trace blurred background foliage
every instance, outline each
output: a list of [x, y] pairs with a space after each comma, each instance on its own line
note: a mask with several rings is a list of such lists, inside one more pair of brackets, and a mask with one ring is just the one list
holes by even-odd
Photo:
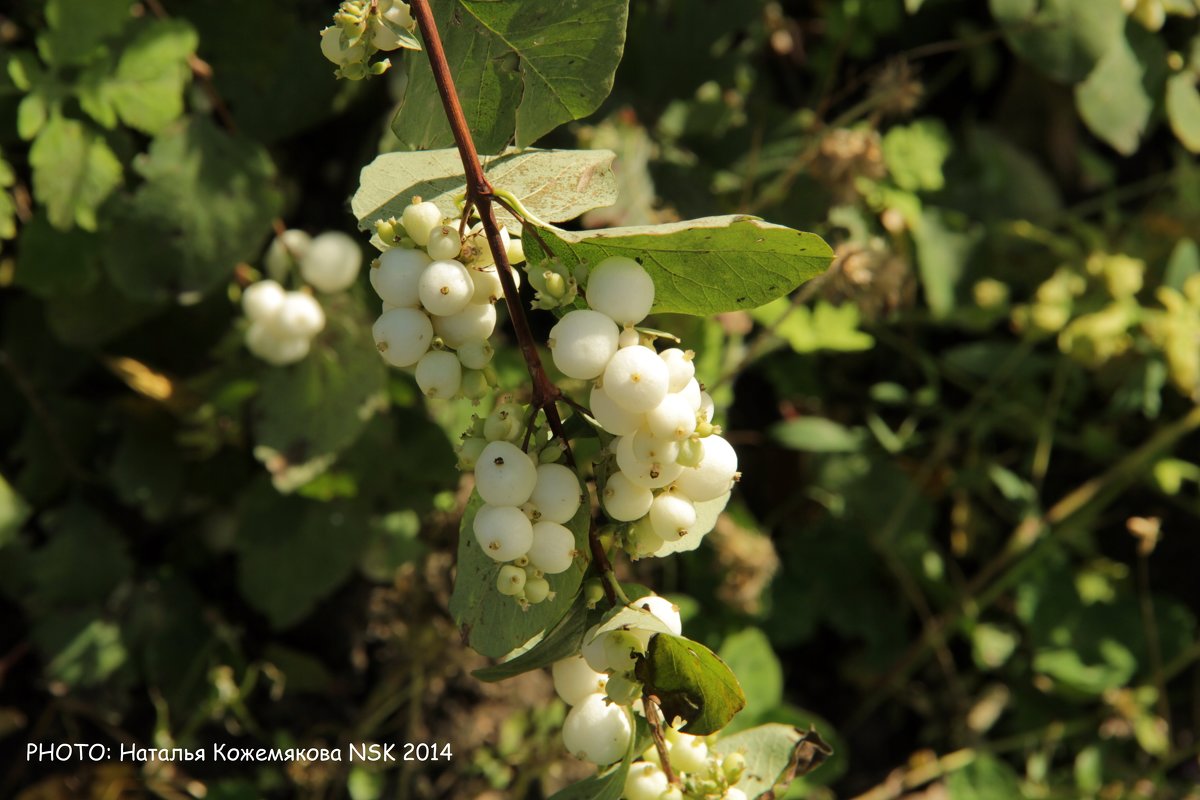
[[[1197, 797], [1200, 722], [1198, 389], [1200, 385], [1200, 37], [1193, 0], [794, 0], [644, 0], [632, 4], [627, 47], [612, 96], [592, 119], [559, 129], [542, 144], [616, 149], [622, 202], [586, 216], [584, 226], [648, 223], [740, 211], [822, 234], [839, 253], [828, 274], [756, 312], [661, 321], [698, 347], [698, 372], [722, 406], [747, 479], [706, 546], [686, 557], [622, 568], [680, 602], [689, 634], [717, 649], [741, 677], [750, 703], [734, 727], [772, 720], [818, 726], [839, 752], [788, 796], [823, 798]], [[397, 144], [388, 127], [415, 57], [379, 81], [339, 85], [316, 45], [333, 4], [314, 0], [230, 4], [216, 0], [14, 0], [0, 16], [0, 647], [0, 796], [22, 798], [541, 797], [582, 774], [556, 737], [564, 709], [539, 673], [492, 687], [469, 677], [482, 660], [464, 648], [446, 612], [461, 490], [452, 445], [472, 409], [424, 403], [408, 375], [385, 372], [365, 333], [376, 312], [363, 285], [323, 301], [330, 323], [311, 356], [297, 367], [269, 368], [243, 350], [238, 288], [255, 277], [276, 226], [353, 231], [345, 203], [365, 162]], [[26, 741], [133, 743], [143, 747], [334, 746], [360, 740], [450, 742], [454, 760], [423, 764], [28, 763]], [[507, 389], [521, 392], [523, 371], [512, 355], [499, 364]]]

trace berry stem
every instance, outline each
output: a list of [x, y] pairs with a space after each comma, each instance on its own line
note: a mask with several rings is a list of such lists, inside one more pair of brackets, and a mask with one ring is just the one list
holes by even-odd
[[662, 769], [670, 784], [678, 786], [680, 782], [671, 765], [663, 731], [664, 721], [659, 708], [659, 699], [655, 694], [644, 695], [644, 707], [652, 738], [659, 757]]
[[[574, 461], [556, 401], [563, 395], [546, 374], [511, 272], [511, 268], [492, 204], [498, 202], [513, 210], [502, 196], [497, 196], [485, 174], [458, 96], [437, 27], [428, 0], [411, 0], [410, 8], [425, 43], [425, 49], [451, 131], [462, 162], [466, 179], [465, 208], [474, 207], [480, 217], [501, 283], [514, 332], [531, 378], [532, 390], [531, 405], [544, 413], [552, 433], [563, 442], [569, 464]], [[610, 604], [617, 605], [616, 579], [612, 567], [593, 523], [589, 529], [589, 542], [594, 562], [604, 577], [604, 588]]]

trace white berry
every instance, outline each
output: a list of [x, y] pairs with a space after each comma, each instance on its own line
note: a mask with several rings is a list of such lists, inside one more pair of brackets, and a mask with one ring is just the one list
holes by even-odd
[[596, 311], [577, 309], [565, 314], [550, 331], [550, 346], [555, 365], [567, 377], [585, 380], [596, 378], [604, 372], [607, 365], [617, 351], [618, 327], [611, 319]]
[[[475, 289], [471, 302], [475, 304], [480, 304], [496, 302], [504, 297], [503, 285], [497, 269], [494, 265], [481, 268], [469, 267]], [[513, 279], [514, 287], [519, 288], [520, 284], [520, 270], [510, 270], [509, 273]]]
[[495, 306], [489, 304], [485, 305], [468, 304], [460, 312], [447, 316], [437, 316], [433, 318], [435, 332], [441, 337], [448, 346], [455, 348], [468, 341], [487, 340], [495, 328], [497, 317]]
[[654, 284], [647, 272], [634, 260], [626, 257], [614, 256], [603, 260], [592, 269], [588, 278], [586, 293], [587, 301], [590, 307], [607, 315], [622, 325], [634, 325], [646, 317], [654, 303]]
[[303, 257], [311, 243], [312, 237], [304, 231], [297, 229], [288, 229], [273, 239], [264, 257], [264, 265], [268, 274], [276, 280], [280, 280], [286, 275], [293, 265], [298, 264]]
[[697, 421], [696, 412], [683, 394], [668, 394], [660, 404], [646, 414], [646, 422], [650, 432], [658, 439], [680, 441], [689, 437], [695, 430]]
[[634, 521], [644, 516], [649, 510], [654, 498], [651, 490], [632, 482], [623, 472], [614, 472], [608, 479], [601, 497], [603, 508], [609, 517], [617, 521]]
[[516, 507], [485, 504], [477, 511], [473, 524], [473, 529], [477, 541], [486, 555], [498, 562], [507, 562], [525, 555], [528, 551], [533, 539], [532, 526], [527, 517]]
[[574, 560], [575, 552], [575, 539], [570, 530], [558, 523], [544, 520], [536, 523], [532, 526], [533, 534], [533, 541], [528, 553], [531, 565], [547, 574], [558, 574], [570, 568]]
[[578, 477], [573, 470], [560, 464], [544, 464], [537, 467], [536, 484], [529, 501], [537, 508], [539, 519], [564, 524], [573, 519], [581, 504], [581, 490]]
[[418, 293], [422, 306], [433, 315], [450, 316], [463, 310], [470, 302], [474, 292], [474, 286], [469, 271], [462, 263], [452, 260], [433, 261], [426, 267], [418, 282]]
[[666, 541], [676, 540], [686, 535], [696, 522], [696, 510], [693, 502], [680, 492], [664, 492], [656, 497], [652, 503], [649, 512], [650, 521], [656, 534]]
[[458, 393], [462, 383], [462, 369], [460, 361], [454, 353], [442, 350], [431, 350], [421, 357], [416, 366], [415, 379], [422, 392], [429, 398], [450, 399]]
[[483, 340], [473, 340], [463, 342], [455, 347], [459, 359], [463, 366], [470, 369], [481, 370], [490, 363], [494, 354], [494, 350], [488, 342]]
[[[659, 800], [669, 787], [669, 782], [664, 772], [655, 764], [644, 762], [639, 762], [632, 765], [626, 777], [623, 794], [624, 800]], [[673, 756], [671, 765], [675, 766]]]
[[461, 250], [462, 241], [456, 227], [448, 225], [443, 225], [433, 230], [426, 247], [428, 254], [435, 260], [457, 259]]
[[443, 220], [442, 213], [434, 203], [426, 201], [412, 204], [406, 207], [402, 213], [401, 222], [409, 236], [415, 243], [421, 246], [427, 245], [433, 230], [441, 225]]
[[527, 582], [527, 575], [525, 569], [509, 564], [502, 567], [498, 573], [496, 581], [497, 590], [503, 595], [512, 596], [519, 594], [524, 590]]
[[551, 668], [554, 687], [560, 698], [569, 705], [577, 705], [589, 695], [603, 693], [607, 680], [607, 675], [594, 671], [581, 656], [576, 655], [555, 662]]
[[320, 291], [328, 293], [343, 291], [353, 285], [362, 263], [362, 252], [357, 242], [351, 237], [344, 233], [336, 231], [329, 231], [314, 238], [299, 263], [301, 275], [305, 281]]
[[669, 373], [666, 365], [651, 348], [639, 345], [620, 349], [612, 356], [604, 370], [603, 384], [606, 392], [613, 401], [630, 412], [643, 413], [654, 409], [666, 397], [669, 379]]
[[647, 611], [666, 625], [672, 634], [681, 635], [682, 628], [679, 607], [667, 599], [656, 595], [651, 595], [634, 601], [632, 605]]
[[589, 408], [593, 417], [605, 431], [618, 436], [632, 435], [643, 425], [644, 415], [631, 412], [616, 404], [602, 387], [594, 385], [591, 391], [589, 401]]
[[693, 351], [685, 351], [678, 348], [670, 348], [660, 353], [660, 357], [668, 367], [669, 375], [669, 383], [668, 388], [669, 392], [676, 393], [682, 391], [687, 384], [695, 377], [695, 367], [693, 361], [694, 355]]
[[537, 471], [533, 461], [518, 446], [506, 441], [493, 441], [485, 448], [476, 465], [476, 489], [486, 502], [497, 505], [518, 506], [528, 501], [536, 485]]
[[433, 327], [427, 315], [421, 310], [407, 307], [394, 309], [386, 312], [378, 318], [373, 327], [373, 335], [378, 349], [386, 362], [397, 367], [407, 367], [417, 363], [428, 350], [433, 337]]
[[394, 248], [383, 253], [369, 273], [370, 281], [377, 294], [386, 303], [396, 307], [418, 307], [420, 303], [418, 284], [424, 270], [432, 261], [425, 252], [417, 249]]
[[291, 336], [312, 338], [325, 327], [325, 316], [320, 304], [315, 298], [303, 292], [294, 291], [286, 293], [280, 306], [271, 324], [282, 332]]
[[245, 289], [242, 295], [242, 308], [247, 318], [254, 322], [265, 322], [276, 315], [282, 306], [285, 298], [285, 292], [281, 285], [273, 280], [262, 280], [251, 285]]
[[647, 489], [661, 488], [676, 480], [685, 471], [683, 467], [674, 462], [652, 462], [639, 460], [634, 453], [634, 436], [623, 436], [616, 441], [616, 454], [618, 466], [623, 474], [632, 482]]
[[608, 703], [604, 697], [597, 693], [585, 698], [568, 713], [563, 725], [563, 740], [568, 751], [577, 757], [602, 765], [610, 764], [622, 758], [629, 747], [632, 734], [632, 725], [629, 713], [624, 707]]
[[737, 470], [737, 454], [725, 439], [717, 435], [712, 435], [700, 440], [703, 446], [703, 457], [698, 467], [684, 469], [676, 481], [686, 495], [696, 501], [711, 500], [730, 491], [734, 483]]

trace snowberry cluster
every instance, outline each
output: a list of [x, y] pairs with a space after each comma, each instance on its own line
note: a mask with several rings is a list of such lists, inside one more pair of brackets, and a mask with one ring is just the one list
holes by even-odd
[[648, 613], [644, 628], [635, 620], [614, 630], [601, 630], [599, 625], [586, 632], [581, 654], [558, 661], [551, 668], [556, 693], [571, 707], [563, 724], [563, 740], [568, 751], [577, 757], [603, 765], [622, 759], [629, 748], [633, 729], [632, 712], [640, 709], [641, 686], [633, 675], [637, 655], [645, 653], [653, 636], [663, 630], [679, 636], [681, 627], [678, 607], [661, 597], [652, 595], [635, 601], [632, 606]]
[[326, 232], [314, 238], [300, 230], [287, 230], [274, 240], [265, 258], [266, 271], [277, 278], [258, 281], [245, 288], [242, 297], [243, 310], [250, 323], [245, 334], [246, 347], [255, 355], [271, 364], [279, 366], [295, 363], [305, 358], [311, 349], [312, 340], [324, 328], [326, 320], [322, 306], [309, 290], [286, 290], [280, 281], [285, 280], [292, 266], [298, 267], [302, 279], [310, 286], [323, 293], [343, 292], [354, 283], [361, 266], [362, 254], [355, 240], [342, 232]]
[[[404, 211], [400, 220], [384, 220], [376, 226], [383, 243], [392, 245], [371, 265], [370, 282], [383, 302], [383, 313], [373, 326], [374, 339], [383, 358], [394, 367], [415, 367], [415, 378], [422, 392], [432, 398], [448, 399], [460, 394], [475, 400], [487, 393], [492, 382], [486, 371], [494, 352], [488, 341], [497, 321], [496, 301], [504, 295], [499, 276], [481, 227], [475, 227], [463, 238], [457, 221], [446, 221], [437, 205], [416, 198]], [[520, 241], [501, 232], [511, 263], [525, 260]]]
[[[497, 590], [526, 607], [554, 597], [546, 576], [568, 571], [578, 554], [574, 534], [566, 527], [582, 505], [583, 491], [574, 470], [557, 463], [542, 463], [542, 457], [524, 451], [514, 442], [525, 439], [525, 409], [515, 403], [501, 402], [484, 421], [477, 418], [459, 448], [460, 466], [475, 471], [476, 489], [484, 503], [477, 511], [473, 523], [473, 533], [484, 554], [503, 565], [497, 574]], [[552, 445], [544, 450], [546, 460], [562, 451]], [[544, 438], [541, 434], [528, 437], [537, 445]]]
[[738, 476], [736, 453], [713, 424], [713, 401], [696, 380], [692, 352], [673, 347], [656, 353], [654, 335], [640, 333], [634, 326], [645, 318], [654, 302], [654, 282], [639, 263], [626, 257], [609, 257], [598, 263], [587, 278], [586, 299], [589, 308], [570, 311], [551, 330], [549, 343], [556, 367], [570, 378], [594, 381], [590, 395], [590, 412], [601, 428], [616, 437], [610, 444], [616, 466], [604, 483], [601, 500], [605, 513], [615, 521], [633, 523], [628, 530], [625, 547], [635, 557], [661, 555], [697, 547], [701, 538], [713, 527]]
[[736, 752], [724, 756], [709, 750], [707, 737], [693, 736], [682, 732], [676, 727], [665, 728], [664, 735], [667, 754], [673, 771], [679, 780], [679, 786], [671, 786], [662, 768], [657, 747], [652, 746], [647, 749], [640, 760], [633, 763], [627, 775], [622, 796], [623, 800], [682, 800], [683, 796], [692, 797], [717, 798], [721, 800], [747, 800], [747, 795], [734, 785], [746, 771], [745, 756]]
[[355, 81], [365, 78], [370, 74], [380, 75], [390, 67], [390, 60], [384, 59], [373, 64], [369, 61], [378, 51], [391, 51], [401, 47], [420, 49], [412, 35], [415, 25], [409, 5], [401, 0], [345, 0], [333, 18], [334, 24], [321, 30], [321, 50], [323, 55], [338, 67], [335, 75]]

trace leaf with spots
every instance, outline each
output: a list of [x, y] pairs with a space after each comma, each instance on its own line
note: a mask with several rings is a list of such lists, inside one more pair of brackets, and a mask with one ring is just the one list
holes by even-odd
[[695, 641], [665, 633], [659, 633], [651, 639], [646, 655], [636, 665], [636, 675], [645, 685], [645, 692], [658, 696], [666, 720], [681, 717], [686, 723], [680, 730], [693, 735], [702, 736], [721, 731], [746, 704], [746, 697], [736, 677], [728, 665], [709, 649]]
[[[469, 126], [480, 152], [496, 153], [512, 142], [523, 149], [561, 124], [590, 115], [608, 95], [624, 48], [628, 0], [527, 0], [517, 3], [482, 0], [436, 0], [431, 4]], [[430, 69], [415, 65], [391, 129], [408, 149], [431, 149], [454, 144]]]
[[[551, 255], [569, 267], [590, 266], [609, 256], [626, 256], [639, 261], [655, 283], [655, 312], [679, 313], [706, 316], [722, 312], [754, 308], [786, 295], [802, 283], [822, 273], [832, 261], [833, 251], [819, 236], [768, 223], [751, 216], [724, 216], [689, 220], [665, 225], [570, 232], [556, 229], [540, 229], [540, 239]], [[533, 268], [548, 259], [532, 236], [524, 248]]]

